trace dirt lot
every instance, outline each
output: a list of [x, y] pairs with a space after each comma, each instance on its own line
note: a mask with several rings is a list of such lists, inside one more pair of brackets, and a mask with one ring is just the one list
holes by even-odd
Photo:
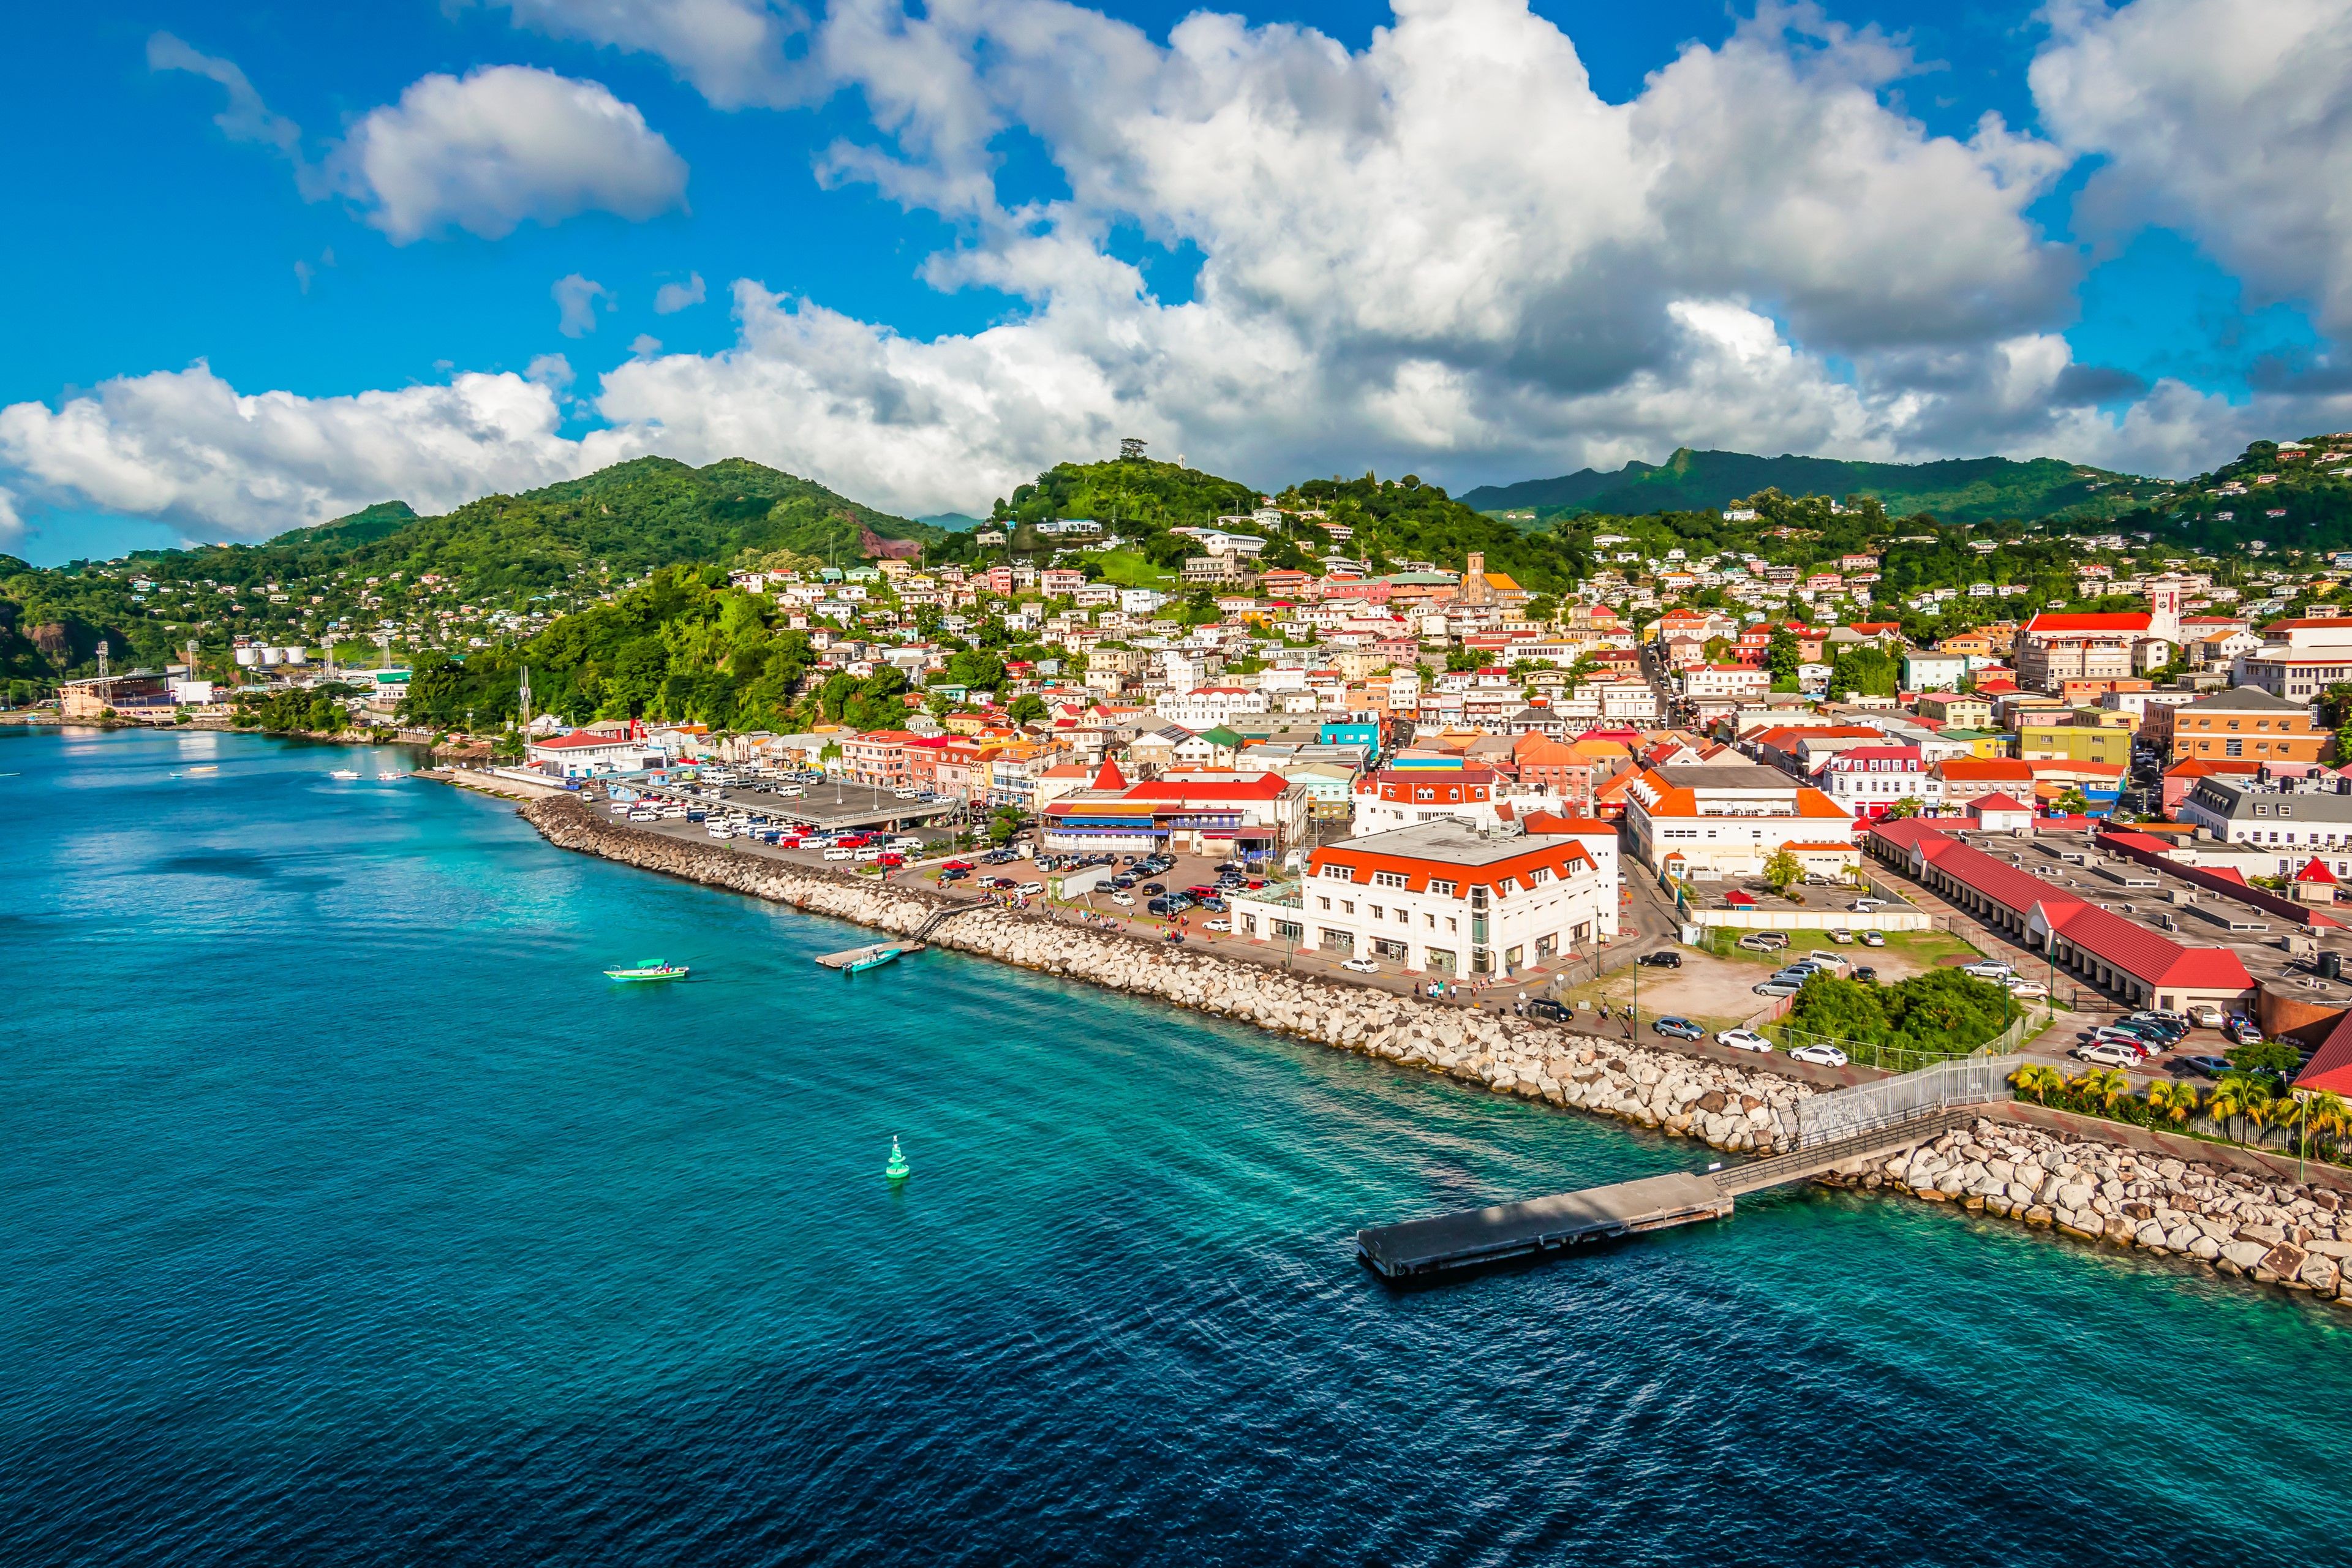
[[1643, 1023], [1664, 1013], [1676, 1013], [1714, 1030], [1735, 1026], [1766, 1005], [1751, 988], [1780, 966], [1811, 951], [1833, 952], [1851, 965], [1874, 967], [1882, 982], [1894, 982], [1941, 964], [1972, 962], [1979, 954], [1960, 940], [1939, 931], [1887, 933], [1886, 947], [1842, 946], [1814, 933], [1794, 932], [1790, 948], [1773, 954], [1732, 948], [1727, 957], [1681, 947], [1681, 968], [1623, 970], [1599, 983], [1556, 993], [1563, 1002], [1573, 1001], [1582, 1009], [1602, 1000], [1616, 1007], [1636, 1002]]

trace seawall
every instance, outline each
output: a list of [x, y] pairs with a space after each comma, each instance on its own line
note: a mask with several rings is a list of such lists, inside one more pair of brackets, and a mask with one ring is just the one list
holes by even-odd
[[[1769, 1154], [1782, 1113], [1815, 1089], [1767, 1070], [1570, 1033], [1551, 1026], [1313, 979], [1097, 928], [1074, 927], [1006, 909], [974, 907], [927, 889], [875, 882], [634, 828], [602, 817], [574, 795], [531, 801], [518, 811], [553, 845], [908, 937], [942, 909], [964, 910], [926, 938], [932, 944], [1148, 997], [1548, 1103], [1608, 1115], [1739, 1153]], [[2337, 1194], [1991, 1116], [1895, 1159], [1857, 1163], [1829, 1181], [2059, 1228], [2080, 1237], [2179, 1255], [2220, 1269], [2344, 1300], [2352, 1257], [2352, 1213], [2339, 1237]]]

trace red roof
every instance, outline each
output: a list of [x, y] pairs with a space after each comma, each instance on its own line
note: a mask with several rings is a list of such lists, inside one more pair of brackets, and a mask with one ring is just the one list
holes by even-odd
[[1130, 787], [1126, 797], [1131, 800], [1215, 800], [1273, 799], [1281, 796], [1290, 785], [1279, 774], [1265, 773], [1253, 778], [1213, 781], [1157, 779]]
[[2252, 989], [2253, 983], [2236, 953], [2226, 949], [2187, 947], [1950, 837], [1931, 824], [1916, 820], [1872, 825], [1871, 835], [1892, 844], [1916, 847], [1934, 867], [1987, 898], [2021, 915], [2039, 906], [2049, 927], [2102, 962], [2154, 987], [2170, 986], [2240, 992]]
[[1107, 754], [1090, 787], [1098, 790], [1118, 790], [1128, 788], [1128, 783], [1113, 759]]
[[2152, 617], [2146, 612], [2038, 615], [2023, 628], [2029, 633], [2116, 633], [2147, 630]]
[[2330, 1091], [2352, 1096], [2352, 1011], [2346, 1012], [2292, 1084], [2294, 1089], [2315, 1092]]
[[2338, 885], [2338, 879], [2317, 858], [2312, 858], [2293, 879], [2300, 883], [2331, 886]]
[[582, 731], [530, 743], [535, 748], [562, 750], [625, 745], [632, 743], [627, 737], [614, 737]]
[[1989, 813], [2031, 813], [2032, 808], [2003, 794], [1994, 794], [1975, 799], [1969, 808], [1979, 816]]

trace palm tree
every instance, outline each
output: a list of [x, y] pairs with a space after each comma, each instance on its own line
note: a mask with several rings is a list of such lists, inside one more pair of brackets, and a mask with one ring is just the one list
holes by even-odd
[[2254, 1142], [2259, 1145], [2264, 1122], [2278, 1116], [2281, 1103], [2265, 1087], [2258, 1082], [2251, 1087], [2242, 1098], [2241, 1114], [2255, 1127]]
[[2313, 1131], [2327, 1134], [2338, 1142], [2347, 1131], [2352, 1131], [2352, 1105], [2336, 1092], [2324, 1090], [2312, 1093], [2307, 1097], [2305, 1123], [2306, 1139]]
[[[2269, 1115], [2273, 1123], [2283, 1128], [2300, 1130], [2307, 1121], [2308, 1110], [2306, 1102], [2299, 1097], [2291, 1095], [2273, 1100]], [[2291, 1146], [2299, 1146], [2291, 1140]]]
[[2010, 1077], [2010, 1081], [2014, 1089], [2021, 1093], [2032, 1095], [2037, 1104], [2047, 1104], [2049, 1093], [2064, 1088], [2064, 1080], [2053, 1068], [2037, 1064], [2027, 1064], [2017, 1068]]
[[2250, 1094], [2261, 1092], [2256, 1081], [2249, 1075], [2232, 1071], [2222, 1075], [2207, 1102], [2207, 1110], [2217, 1126], [2227, 1135], [2230, 1131], [2230, 1121], [2242, 1113], [2245, 1100]]
[[2112, 1117], [2118, 1101], [2130, 1098], [2131, 1089], [2127, 1074], [2119, 1068], [2086, 1073], [2082, 1088], [2087, 1102], [2095, 1101], [2104, 1112]]
[[2146, 1097], [2152, 1119], [2158, 1116], [2176, 1125], [2184, 1125], [2194, 1119], [2200, 1108], [2200, 1094], [2194, 1085], [2183, 1080], [2158, 1080], [2150, 1085]]

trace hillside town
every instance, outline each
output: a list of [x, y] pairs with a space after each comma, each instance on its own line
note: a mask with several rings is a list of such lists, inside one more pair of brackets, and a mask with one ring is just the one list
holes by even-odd
[[[2101, 1009], [2144, 1008], [2315, 1043], [2294, 1009], [2326, 1000], [2315, 948], [2352, 865], [2352, 776], [2320, 711], [2352, 676], [2352, 629], [2325, 570], [2221, 571], [2116, 537], [2078, 567], [2081, 602], [1919, 637], [1922, 617], [2009, 594], [1994, 581], [1884, 598], [1880, 554], [1858, 551], [1805, 570], [1750, 555], [1643, 550], [1630, 534], [1596, 532], [1591, 577], [1575, 595], [1540, 595], [1471, 552], [1460, 572], [1419, 561], [1382, 574], [1333, 551], [1314, 571], [1262, 563], [1291, 519], [1273, 505], [1178, 532], [1197, 551], [1152, 587], [1108, 581], [1099, 564], [1119, 542], [1091, 519], [1040, 524], [1049, 552], [933, 567], [895, 552], [857, 565], [733, 571], [725, 584], [814, 655], [798, 685], [881, 693], [793, 732], [532, 710], [525, 668], [517, 713], [495, 742], [512, 775], [673, 807], [682, 827], [956, 881], [983, 868], [952, 858], [964, 846], [1060, 869], [1053, 885], [982, 874], [1008, 897], [1104, 898], [1116, 919], [1162, 922], [1172, 938], [1258, 944], [1414, 988], [1593, 983], [1598, 1006], [1634, 946], [1706, 951], [1718, 934], [1812, 930], [1826, 942], [1883, 946], [1948, 902], [1973, 959], [2017, 938], [1997, 981], [2053, 1014], [2062, 959], [2074, 1022], [2096, 1031]], [[362, 660], [240, 637], [234, 691], [181, 668], [68, 682], [63, 715], [171, 721], [262, 689], [332, 689], [354, 722], [415, 739], [407, 668], [361, 643]], [[668, 782], [755, 785], [761, 808], [658, 798]], [[1706, 1021], [1755, 1026], [1786, 1005], [1767, 988], [1756, 1014], [1718, 1002]], [[2129, 863], [2112, 889], [2082, 887], [2078, 868]], [[2169, 907], [2101, 895], [2174, 882]], [[1185, 880], [1145, 883], [1132, 867], [1173, 867], [1198, 856]]]

